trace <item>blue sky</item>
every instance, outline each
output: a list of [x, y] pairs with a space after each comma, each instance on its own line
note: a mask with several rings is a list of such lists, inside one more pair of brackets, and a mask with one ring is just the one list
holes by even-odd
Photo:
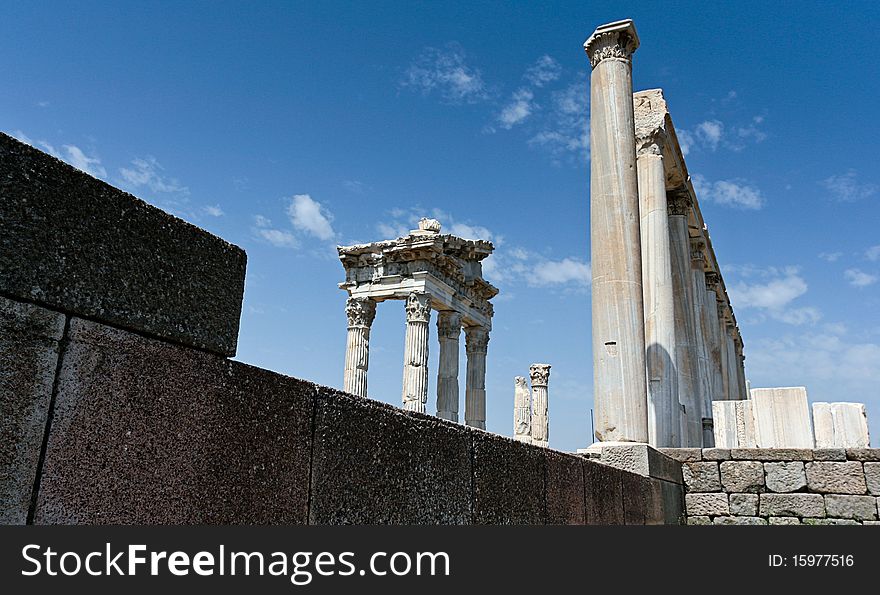
[[[747, 375], [755, 387], [806, 385], [812, 401], [865, 401], [875, 445], [880, 434], [880, 185], [876, 153], [880, 52], [874, 36], [880, 12], [874, 3], [639, 3], [578, 2], [562, 3], [125, 3], [3, 3], [0, 27], [0, 128], [248, 250], [249, 262], [238, 357], [242, 361], [332, 386], [341, 386], [345, 339], [343, 276], [334, 245], [392, 238], [424, 215], [437, 216], [447, 231], [493, 240], [498, 248], [485, 273], [500, 289], [488, 359], [488, 430], [512, 434], [513, 379], [536, 361], [550, 362], [550, 445], [567, 451], [590, 444], [591, 392], [589, 245], [588, 63], [581, 45], [597, 24], [633, 17], [643, 43], [634, 58], [634, 89], [664, 88], [744, 338]], [[400, 401], [404, 330], [403, 303], [380, 304], [371, 342], [370, 396], [396, 404]], [[432, 343], [430, 408], [434, 407], [437, 346]]]

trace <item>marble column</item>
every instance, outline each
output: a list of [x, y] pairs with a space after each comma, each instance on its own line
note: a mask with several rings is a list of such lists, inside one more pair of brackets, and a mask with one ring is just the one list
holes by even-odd
[[346, 313], [348, 320], [348, 329], [345, 359], [343, 391], [364, 397], [367, 397], [367, 381], [369, 361], [369, 345], [370, 329], [376, 313], [376, 302], [370, 298], [360, 297], [349, 297], [346, 303]]
[[683, 425], [685, 432], [682, 437], [681, 447], [699, 447], [702, 443], [702, 421], [700, 388], [697, 371], [696, 335], [690, 257], [690, 243], [688, 227], [688, 216], [692, 206], [690, 194], [685, 186], [667, 193], [674, 299], [675, 336], [676, 343], [675, 358], [678, 372], [679, 401], [684, 407], [686, 418]]
[[744, 367], [744, 363], [745, 357], [743, 353], [743, 345], [741, 337], [738, 331], [735, 331], [734, 342], [737, 368], [738, 386], [738, 399], [748, 399], [748, 390], [746, 386], [746, 381]]
[[437, 417], [458, 422], [459, 400], [459, 383], [458, 379], [459, 367], [459, 342], [461, 331], [461, 314], [453, 311], [439, 311], [437, 324], [440, 346], [437, 385]]
[[515, 376], [514, 403], [514, 439], [522, 442], [531, 443], [532, 422], [531, 405], [531, 395], [528, 383], [525, 377], [519, 376]]
[[702, 441], [702, 447], [710, 447], [714, 442], [714, 436], [712, 426], [712, 414], [710, 380], [710, 368], [707, 342], [708, 326], [705, 304], [705, 257], [706, 244], [703, 238], [691, 239], [690, 257], [691, 271], [691, 291], [694, 301], [693, 312], [694, 318], [696, 359], [697, 363], [696, 370], [699, 389], [701, 415]]
[[720, 325], [718, 317], [717, 298], [716, 288], [720, 282], [718, 273], [708, 271], [705, 275], [706, 282], [704, 289], [704, 308], [707, 320], [707, 329], [706, 333], [707, 351], [710, 374], [710, 397], [711, 401], [724, 400], [722, 385], [722, 365], [721, 360], [722, 354], [720, 342]]
[[409, 295], [405, 303], [406, 319], [406, 331], [404, 355], [403, 390], [402, 396], [404, 409], [425, 413], [428, 390], [428, 377], [429, 325], [431, 310], [431, 297], [429, 293], [415, 292]]
[[590, 219], [592, 278], [592, 335], [595, 437], [600, 441], [625, 441], [646, 443], [648, 439], [645, 340], [639, 220], [639, 197], [636, 165], [631, 56], [640, 43], [631, 20], [600, 26], [584, 44], [592, 67], [591, 82], [590, 129], [591, 148]]
[[532, 364], [529, 371], [532, 389], [532, 403], [533, 409], [531, 435], [533, 444], [544, 447], [548, 447], [549, 435], [548, 398], [548, 386], [551, 366], [547, 364]]
[[726, 314], [727, 310], [727, 305], [719, 296], [716, 301], [718, 322], [721, 370], [721, 392], [719, 396], [720, 400], [733, 400], [733, 396], [729, 390], [730, 384], [730, 377], [727, 334], [727, 318]]
[[740, 388], [740, 376], [738, 371], [739, 363], [737, 358], [735, 341], [736, 327], [732, 322], [728, 322], [725, 328], [726, 332], [726, 343], [728, 378], [728, 398], [732, 400], [742, 400], [744, 396], [743, 392]]
[[465, 415], [466, 425], [485, 430], [486, 410], [486, 394], [485, 387], [486, 365], [486, 356], [489, 339], [489, 333], [487, 329], [477, 326], [465, 327], [467, 364]]
[[669, 229], [663, 156], [663, 139], [657, 130], [651, 137], [637, 139], [637, 160], [640, 215], [640, 225], [647, 375], [647, 412], [649, 444], [656, 447], [679, 447], [681, 443], [680, 430], [680, 409], [678, 401], [678, 379], [674, 357], [676, 344], [675, 337], [674, 304]]

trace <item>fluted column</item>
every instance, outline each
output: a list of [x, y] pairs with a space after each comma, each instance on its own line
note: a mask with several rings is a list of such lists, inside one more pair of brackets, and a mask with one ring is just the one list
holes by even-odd
[[711, 401], [724, 400], [723, 392], [722, 365], [721, 361], [722, 353], [720, 341], [720, 325], [718, 315], [716, 286], [720, 283], [718, 274], [714, 272], [705, 273], [704, 306], [707, 323], [706, 336], [708, 360], [710, 375], [710, 389], [709, 396]]
[[533, 410], [531, 435], [532, 433], [532, 443], [538, 446], [548, 447], [549, 437], [548, 396], [548, 386], [551, 366], [547, 364], [532, 364], [529, 370], [532, 389], [532, 402]]
[[376, 302], [370, 298], [360, 297], [349, 297], [346, 303], [346, 313], [348, 320], [348, 329], [344, 373], [344, 391], [357, 395], [367, 397], [367, 381], [369, 361], [369, 339], [371, 325], [375, 317], [376, 307]]
[[744, 363], [745, 357], [743, 353], [743, 345], [741, 337], [737, 331], [734, 338], [737, 369], [739, 394], [738, 399], [745, 399], [749, 398], [749, 391], [747, 387], [744, 368]]
[[406, 315], [406, 331], [404, 357], [403, 390], [403, 407], [407, 410], [425, 413], [428, 390], [428, 377], [429, 325], [431, 309], [431, 297], [429, 293], [414, 292], [408, 296], [405, 307]]
[[647, 412], [649, 443], [656, 447], [679, 447], [681, 443], [680, 430], [680, 407], [678, 401], [678, 380], [674, 357], [675, 342], [674, 300], [663, 152], [663, 139], [657, 130], [651, 137], [637, 139], [637, 160], [639, 191], [642, 276], [644, 303], [647, 380]]
[[639, 220], [639, 196], [636, 166], [631, 56], [640, 43], [631, 20], [600, 26], [584, 44], [591, 66], [590, 138], [591, 142], [590, 219], [592, 278], [592, 340], [596, 438], [600, 441], [626, 441], [646, 443], [648, 439], [645, 341]]
[[698, 382], [701, 413], [702, 446], [709, 447], [714, 443], [714, 434], [712, 428], [712, 418], [710, 368], [707, 342], [708, 326], [705, 304], [705, 251], [706, 245], [702, 237], [691, 241], [690, 257], [692, 286], [691, 291], [694, 301], [693, 310], [695, 334], [695, 347], [697, 355], [697, 365], [696, 369]]
[[721, 393], [718, 398], [721, 400], [732, 400], [736, 398], [730, 389], [730, 375], [731, 371], [729, 367], [730, 359], [728, 353], [727, 316], [726, 317], [727, 305], [719, 297], [716, 302], [717, 306], [719, 341], [720, 351], [721, 373]]
[[676, 346], [675, 359], [678, 371], [679, 401], [684, 405], [686, 418], [683, 425], [687, 432], [682, 437], [682, 447], [699, 447], [702, 443], [702, 419], [697, 370], [697, 359], [695, 335], [694, 305], [690, 259], [690, 244], [688, 228], [688, 215], [691, 209], [691, 198], [687, 188], [683, 187], [667, 193], [667, 201], [669, 212], [670, 243], [672, 256], [672, 269], [674, 300], [675, 334]]
[[489, 340], [489, 333], [487, 329], [477, 326], [465, 327], [466, 342], [467, 368], [465, 412], [466, 425], [470, 426], [485, 429], [486, 411], [486, 397], [485, 384], [487, 347]]
[[740, 390], [740, 384], [739, 363], [737, 358], [735, 340], [736, 327], [732, 322], [728, 322], [726, 326], [726, 340], [727, 346], [726, 350], [728, 359], [727, 363], [728, 375], [728, 395], [730, 400], [740, 400], [744, 398], [743, 391]]
[[459, 400], [459, 383], [458, 379], [459, 367], [459, 342], [461, 331], [461, 314], [453, 311], [439, 311], [437, 324], [440, 346], [437, 385], [437, 417], [458, 422]]
[[514, 439], [531, 444], [532, 422], [531, 405], [532, 399], [528, 383], [525, 377], [519, 376], [515, 376], [514, 403]]

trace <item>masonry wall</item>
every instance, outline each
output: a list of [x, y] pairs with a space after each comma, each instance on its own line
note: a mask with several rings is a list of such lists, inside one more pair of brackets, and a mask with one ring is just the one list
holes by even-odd
[[686, 493], [686, 523], [693, 525], [880, 525], [880, 449], [660, 449], [666, 454], [681, 461]]

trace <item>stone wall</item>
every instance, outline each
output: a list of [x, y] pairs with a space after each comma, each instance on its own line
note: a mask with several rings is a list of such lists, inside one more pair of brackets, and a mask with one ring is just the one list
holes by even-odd
[[681, 461], [686, 494], [686, 523], [693, 525], [880, 525], [880, 449], [662, 449], [664, 453]]

